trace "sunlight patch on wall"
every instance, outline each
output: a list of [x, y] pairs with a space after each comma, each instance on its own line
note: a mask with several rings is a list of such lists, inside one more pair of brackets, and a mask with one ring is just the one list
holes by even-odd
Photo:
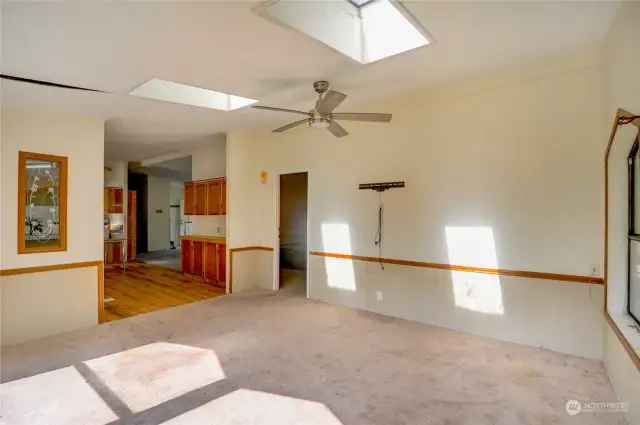
[[[449, 259], [449, 263], [453, 265], [471, 266], [498, 269], [498, 264], [492, 227], [467, 227], [447, 226], [445, 230]], [[498, 275], [476, 273], [460, 271], [452, 271], [453, 288], [456, 306], [462, 308], [488, 314], [504, 315], [504, 311], [500, 279]]]
[[[327, 284], [331, 287], [338, 288], [350, 291], [355, 291], [356, 289], [353, 261], [349, 259], [345, 259], [325, 257], [325, 267], [327, 278]], [[330, 224], [324, 223], [322, 226], [322, 235], [324, 252], [331, 253], [345, 254], [352, 255], [349, 227], [347, 224]]]
[[[0, 387], [1, 403], [3, 408], [2, 417], [6, 424], [50, 424], [81, 423], [89, 425], [102, 425], [116, 421], [118, 417], [91, 387], [73, 366], [64, 368], [4, 383]], [[70, 418], [76, 419], [70, 422]]]
[[344, 425], [325, 404], [296, 398], [247, 389], [239, 389], [167, 421], [162, 424], [167, 425], [218, 424], [258, 425], [291, 424], [320, 425]]
[[215, 353], [210, 350], [165, 342], [158, 342], [84, 362], [114, 394], [135, 413], [145, 410], [182, 395], [225, 378], [225, 374]]

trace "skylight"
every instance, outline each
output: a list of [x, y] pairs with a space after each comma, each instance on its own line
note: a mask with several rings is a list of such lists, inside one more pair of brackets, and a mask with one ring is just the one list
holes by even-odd
[[254, 10], [268, 20], [303, 33], [323, 43], [363, 64], [370, 63], [430, 44], [432, 42], [426, 32], [402, 5], [396, 0], [349, 0], [318, 2], [305, 2], [276, 0], [259, 4]]
[[369, 3], [370, 3], [375, 0], [348, 0], [350, 3], [359, 8], [364, 6]]
[[214, 91], [164, 80], [154, 78], [129, 92], [128, 95], [145, 98], [189, 105], [214, 109], [225, 111], [230, 111], [250, 105], [257, 102], [257, 100]]

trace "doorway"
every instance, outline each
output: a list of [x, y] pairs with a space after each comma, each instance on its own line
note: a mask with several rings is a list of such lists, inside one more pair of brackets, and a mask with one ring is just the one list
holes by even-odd
[[279, 270], [278, 289], [292, 293], [307, 296], [308, 262], [308, 172], [300, 172], [299, 173], [283, 174], [279, 176], [279, 196], [278, 203], [279, 219], [278, 223], [279, 235], [278, 266]]

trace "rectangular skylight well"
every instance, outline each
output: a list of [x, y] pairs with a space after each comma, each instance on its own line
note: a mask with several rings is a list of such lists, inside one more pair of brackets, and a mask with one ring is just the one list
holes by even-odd
[[214, 109], [225, 111], [230, 111], [250, 105], [257, 102], [256, 100], [187, 85], [155, 78], [152, 79], [129, 92], [128, 95], [145, 98]]
[[355, 6], [359, 8], [375, 0], [347, 0]]
[[253, 10], [268, 20], [298, 31], [314, 39], [323, 43], [362, 64], [370, 63], [430, 44], [431, 40], [426, 32], [404, 7], [397, 0], [358, 0], [324, 1], [317, 2], [274, 0], [257, 5]]

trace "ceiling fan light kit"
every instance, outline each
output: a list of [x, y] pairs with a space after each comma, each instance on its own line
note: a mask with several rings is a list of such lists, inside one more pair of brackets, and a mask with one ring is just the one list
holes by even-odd
[[280, 133], [308, 122], [309, 127], [315, 128], [326, 129], [336, 137], [340, 138], [348, 135], [348, 132], [335, 120], [341, 120], [371, 122], [380, 122], [387, 123], [391, 121], [392, 115], [380, 113], [333, 113], [334, 110], [346, 99], [347, 95], [329, 89], [329, 82], [322, 80], [313, 83], [314, 90], [318, 95], [315, 108], [307, 112], [295, 110], [263, 106], [252, 106], [252, 108], [281, 112], [294, 113], [300, 115], [306, 115], [307, 118], [291, 123], [277, 129], [272, 132]]

